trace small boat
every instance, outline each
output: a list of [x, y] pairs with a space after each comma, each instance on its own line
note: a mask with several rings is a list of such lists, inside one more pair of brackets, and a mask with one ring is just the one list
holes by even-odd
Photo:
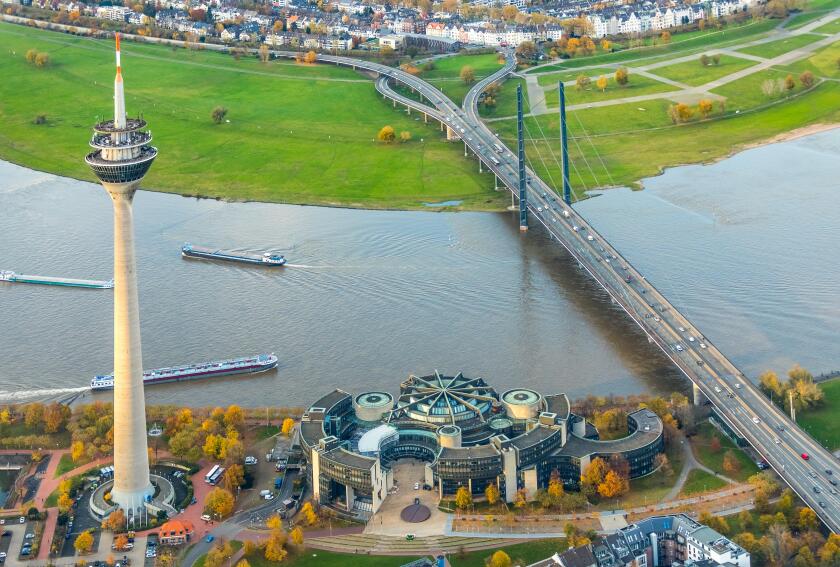
[[[143, 376], [144, 385], [148, 385], [191, 380], [238, 374], [263, 372], [276, 367], [278, 363], [278, 357], [272, 353], [200, 364], [178, 366], [144, 371]], [[93, 378], [90, 386], [92, 390], [112, 390], [114, 386], [114, 375], [98, 375]]]
[[267, 252], [260, 253], [248, 252], [240, 252], [196, 246], [186, 242], [182, 247], [182, 256], [187, 257], [236, 262], [257, 265], [277, 267], [285, 265], [287, 261], [284, 256]]

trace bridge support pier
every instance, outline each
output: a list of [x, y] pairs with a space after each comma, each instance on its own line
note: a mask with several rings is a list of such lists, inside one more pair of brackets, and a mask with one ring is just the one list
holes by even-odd
[[423, 115], [424, 117], [424, 123], [427, 124], [428, 124], [428, 115], [424, 113]]
[[454, 130], [450, 127], [451, 126], [446, 125], [446, 136], [448, 141], [452, 141], [458, 139], [458, 137]]
[[411, 114], [411, 110], [410, 106], [406, 105], [406, 112], [409, 116]]
[[468, 157], [468, 147], [465, 141], [464, 143], [464, 157]]
[[696, 384], [692, 383], [693, 404], [696, 406], [700, 406], [704, 405], [708, 403], [708, 398], [704, 395], [700, 389]]
[[528, 231], [527, 193], [527, 187], [524, 145], [523, 120], [523, 109], [522, 88], [521, 84], [517, 86], [517, 119], [518, 141], [518, 182], [519, 204], [519, 227], [521, 232]]
[[395, 99], [391, 102], [393, 103], [393, 108], [396, 108], [397, 104], [397, 102]]
[[479, 173], [483, 173], [483, 163], [481, 159], [479, 157], [478, 161], [479, 165]]

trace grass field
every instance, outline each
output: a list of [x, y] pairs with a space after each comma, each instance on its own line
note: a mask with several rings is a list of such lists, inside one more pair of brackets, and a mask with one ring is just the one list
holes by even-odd
[[523, 107], [523, 113], [527, 114], [530, 110], [529, 100], [524, 79], [514, 78], [516, 79], [508, 79], [501, 83], [501, 90], [497, 100], [496, 108], [488, 109], [482, 105], [479, 106], [479, 112], [482, 117], [490, 118], [494, 117], [515, 116], [517, 111], [516, 94], [516, 89], [518, 85], [522, 85]]
[[826, 37], [815, 34], [803, 34], [781, 39], [737, 50], [742, 53], [770, 59], [825, 38]]
[[[692, 438], [692, 447], [695, 457], [700, 463], [713, 470], [738, 481], [745, 481], [752, 475], [758, 472], [758, 468], [751, 458], [710, 424], [706, 422], [699, 426], [697, 435]], [[725, 453], [730, 450], [734, 452], [740, 464], [740, 470], [734, 473], [724, 473], [722, 464]], [[712, 450], [711, 442], [714, 435], [720, 440], [721, 448], [717, 453]]]
[[[601, 92], [595, 85], [595, 81], [591, 82], [587, 88], [578, 90], [576, 86], [566, 87], [566, 105], [586, 104], [620, 98], [630, 97], [677, 90], [675, 87], [648, 77], [637, 75], [631, 72], [628, 85], [622, 86], [617, 85], [612, 75], [607, 76], [608, 85], [605, 91]], [[557, 108], [559, 104], [559, 94], [557, 89], [545, 90], [545, 97], [546, 105], [550, 108]]]
[[780, 69], [789, 70], [797, 75], [803, 71], [810, 70], [815, 76], [831, 78], [840, 78], [840, 65], [837, 64], [840, 59], [840, 41], [819, 49], [807, 58], [785, 67], [780, 67]]
[[466, 94], [472, 86], [463, 82], [460, 78], [460, 72], [463, 67], [468, 66], [473, 69], [476, 81], [492, 74], [503, 65], [499, 63], [497, 54], [467, 55], [458, 55], [440, 59], [435, 61], [435, 68], [421, 73], [420, 77], [434, 85], [455, 102], [461, 104]]
[[725, 481], [701, 469], [693, 469], [689, 472], [683, 487], [680, 496], [689, 496], [706, 492], [720, 489], [728, 485]]
[[719, 64], [703, 66], [699, 60], [684, 62], [653, 69], [651, 72], [662, 77], [692, 86], [699, 86], [735, 72], [755, 65], [756, 62], [721, 54]]
[[766, 104], [775, 101], [782, 100], [786, 96], [793, 95], [802, 91], [803, 87], [798, 80], [798, 74], [792, 74], [795, 81], [795, 87], [788, 95], [780, 93], [769, 96], [762, 91], [762, 83], [768, 80], [783, 81], [790, 73], [777, 69], [769, 69], [755, 73], [712, 90], [711, 92], [727, 97], [727, 105], [730, 110], [742, 110]]
[[84, 462], [76, 463], [72, 460], [70, 453], [63, 453], [55, 471], [54, 477], [57, 478], [79, 466], [83, 466]]
[[615, 72], [615, 68], [605, 67], [591, 69], [563, 71], [541, 74], [537, 76], [539, 86], [547, 86], [556, 87], [558, 82], [562, 80], [565, 82], [575, 80], [582, 74], [590, 77], [593, 81], [602, 75], [608, 77], [612, 77]]
[[[149, 189], [220, 198], [380, 208], [423, 208], [423, 203], [462, 199], [464, 208], [499, 210], [505, 201], [492, 191], [492, 177], [478, 174], [475, 163], [443, 140], [436, 125], [427, 125], [391, 108], [379, 98], [371, 81], [348, 69], [281, 62], [261, 64], [254, 57], [236, 61], [224, 54], [127, 43], [123, 45], [123, 65], [129, 114], [144, 113], [160, 153], [143, 186]], [[94, 179], [83, 161], [92, 124], [112, 112], [113, 50], [111, 43], [4, 24], [0, 24], [0, 75], [0, 157], [36, 169], [87, 180]], [[374, 141], [379, 128], [387, 124], [413, 134], [411, 143], [384, 144]], [[22, 54], [31, 48], [51, 53], [51, 66], [40, 70], [26, 63]], [[229, 123], [213, 124], [209, 115], [216, 105], [227, 106]], [[37, 126], [31, 122], [39, 113], [47, 114], [48, 124]]]
[[[356, 567], [394, 567], [421, 558], [407, 556], [401, 557], [353, 554], [346, 554], [310, 549], [298, 554], [292, 553], [283, 564], [292, 567], [342, 567], [350, 564]], [[528, 565], [550, 556], [556, 552], [565, 550], [567, 546], [564, 539], [547, 539], [500, 547], [516, 562], [522, 565]], [[483, 550], [459, 554], [449, 555], [447, 559], [453, 567], [484, 567], [485, 561], [495, 550]], [[261, 553], [247, 556], [248, 563], [253, 567], [270, 567], [278, 564], [265, 560]]]
[[831, 34], [840, 33], [840, 19], [836, 19], [813, 30], [814, 32], [818, 33], [822, 33]]
[[788, 20], [784, 26], [785, 28], [790, 30], [797, 29], [806, 25], [811, 22], [824, 16], [826, 12], [822, 11], [817, 11], [815, 12], [805, 12], [794, 15]]
[[840, 409], [840, 378], [819, 384], [825, 395], [823, 406], [819, 409], [797, 412], [797, 421], [801, 427], [819, 442], [832, 451], [840, 449], [840, 429], [837, 425], [837, 420]]

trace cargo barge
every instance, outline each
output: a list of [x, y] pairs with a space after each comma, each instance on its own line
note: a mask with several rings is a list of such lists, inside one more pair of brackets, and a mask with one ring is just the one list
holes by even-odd
[[186, 242], [182, 247], [182, 256], [192, 258], [197, 258], [242, 263], [256, 265], [278, 267], [286, 264], [286, 260], [284, 256], [267, 252], [260, 253], [248, 252], [241, 252], [196, 246]]
[[76, 279], [68, 278], [32, 275], [18, 274], [12, 271], [0, 271], [0, 281], [15, 283], [23, 283], [45, 285], [69, 287], [76, 287], [92, 289], [110, 289], [114, 287], [114, 280], [104, 281]]
[[[171, 367], [144, 371], [143, 376], [144, 385], [150, 385], [199, 379], [238, 374], [263, 372], [276, 367], [279, 359], [273, 353], [199, 364]], [[114, 375], [97, 375], [91, 381], [90, 386], [92, 390], [111, 390], [114, 386]]]

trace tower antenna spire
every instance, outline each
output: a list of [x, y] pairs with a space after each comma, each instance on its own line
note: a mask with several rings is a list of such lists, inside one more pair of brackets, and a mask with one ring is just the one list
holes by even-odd
[[114, 126], [118, 129], [124, 129], [126, 126], [126, 118], [124, 92], [121, 71], [120, 36], [118, 32], [115, 34], [116, 44], [116, 74], [114, 86]]

